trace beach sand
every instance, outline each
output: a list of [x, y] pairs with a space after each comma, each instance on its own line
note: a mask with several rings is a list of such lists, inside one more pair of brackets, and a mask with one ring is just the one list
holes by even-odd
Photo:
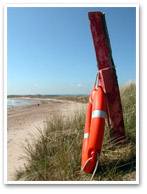
[[66, 117], [67, 116], [71, 116], [81, 109], [86, 109], [88, 104], [84, 104], [76, 102], [64, 100], [58, 100], [54, 99], [50, 100], [36, 99], [31, 99], [34, 103], [31, 105], [12, 107], [8, 108], [7, 117], [7, 180], [10, 181], [14, 181], [15, 179], [15, 175], [16, 169], [19, 169], [24, 167], [25, 159], [23, 158], [24, 154], [24, 144], [25, 146], [29, 140], [30, 144], [32, 140], [32, 137], [36, 137], [38, 132], [36, 128], [40, 128], [42, 129], [45, 124], [47, 119], [52, 115], [50, 114], [57, 114], [57, 113], [61, 114]]

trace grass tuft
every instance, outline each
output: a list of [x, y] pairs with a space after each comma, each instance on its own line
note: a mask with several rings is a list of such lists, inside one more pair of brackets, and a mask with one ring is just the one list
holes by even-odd
[[[89, 181], [92, 175], [81, 172], [81, 153], [83, 138], [83, 131], [85, 123], [86, 111], [76, 113], [72, 118], [65, 118], [59, 115], [52, 115], [46, 123], [45, 129], [38, 129], [39, 136], [35, 139], [33, 144], [28, 142], [27, 146], [24, 147], [25, 151], [25, 156], [26, 162], [23, 169], [17, 170], [16, 175], [16, 180], [37, 181]], [[122, 181], [127, 180], [127, 181], [136, 179], [136, 97], [136, 87], [134, 83], [131, 82], [124, 86], [120, 90], [123, 110], [124, 118], [127, 140], [125, 145], [116, 146], [111, 144], [107, 131], [108, 131], [106, 126], [105, 132], [102, 151], [98, 168], [93, 180], [100, 181]], [[83, 100], [85, 103], [87, 96]]]

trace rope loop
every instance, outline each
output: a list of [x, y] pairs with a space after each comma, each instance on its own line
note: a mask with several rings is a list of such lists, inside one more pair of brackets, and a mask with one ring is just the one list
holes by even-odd
[[98, 167], [99, 161], [100, 156], [99, 155], [98, 152], [96, 156], [97, 160], [94, 171], [93, 172], [92, 176], [90, 180], [91, 182], [95, 174]]
[[91, 156], [85, 163], [82, 169], [82, 171], [83, 171], [89, 162], [92, 158]]
[[97, 72], [95, 81], [94, 88], [99, 88], [97, 87], [101, 84], [99, 83], [100, 77], [100, 72], [105, 71], [116, 67], [114, 66], [110, 66], [112, 67], [109, 67], [98, 70], [98, 72]]
[[[99, 161], [99, 157], [100, 158], [98, 153], [96, 153], [96, 157], [97, 161], [95, 167], [95, 169], [94, 170], [91, 178], [90, 180], [91, 182], [96, 172], [98, 165]], [[89, 162], [92, 158], [91, 156], [85, 163], [83, 168], [81, 170], [83, 171]]]
[[98, 73], [96, 74], [95, 85], [94, 83], [94, 88], [98, 88], [99, 84], [99, 70]]
[[99, 70], [98, 72], [104, 71], [107, 70], [114, 68], [115, 68], [114, 64], [113, 66], [107, 67]]

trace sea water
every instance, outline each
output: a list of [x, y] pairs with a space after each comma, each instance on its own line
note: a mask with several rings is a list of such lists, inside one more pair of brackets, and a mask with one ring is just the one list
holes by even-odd
[[7, 107], [17, 106], [28, 105], [33, 103], [29, 100], [25, 100], [15, 99], [7, 99]]

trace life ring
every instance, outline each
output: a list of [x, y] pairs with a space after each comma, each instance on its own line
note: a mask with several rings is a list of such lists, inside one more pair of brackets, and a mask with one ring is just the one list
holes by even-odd
[[99, 87], [93, 89], [90, 95], [87, 113], [85, 125], [84, 134], [83, 144], [82, 151], [82, 157], [81, 166], [83, 170], [87, 173], [91, 173], [94, 169], [96, 164], [97, 158], [97, 156], [100, 156], [102, 146], [104, 131], [105, 124], [106, 106], [105, 94], [100, 86], [97, 86]]

